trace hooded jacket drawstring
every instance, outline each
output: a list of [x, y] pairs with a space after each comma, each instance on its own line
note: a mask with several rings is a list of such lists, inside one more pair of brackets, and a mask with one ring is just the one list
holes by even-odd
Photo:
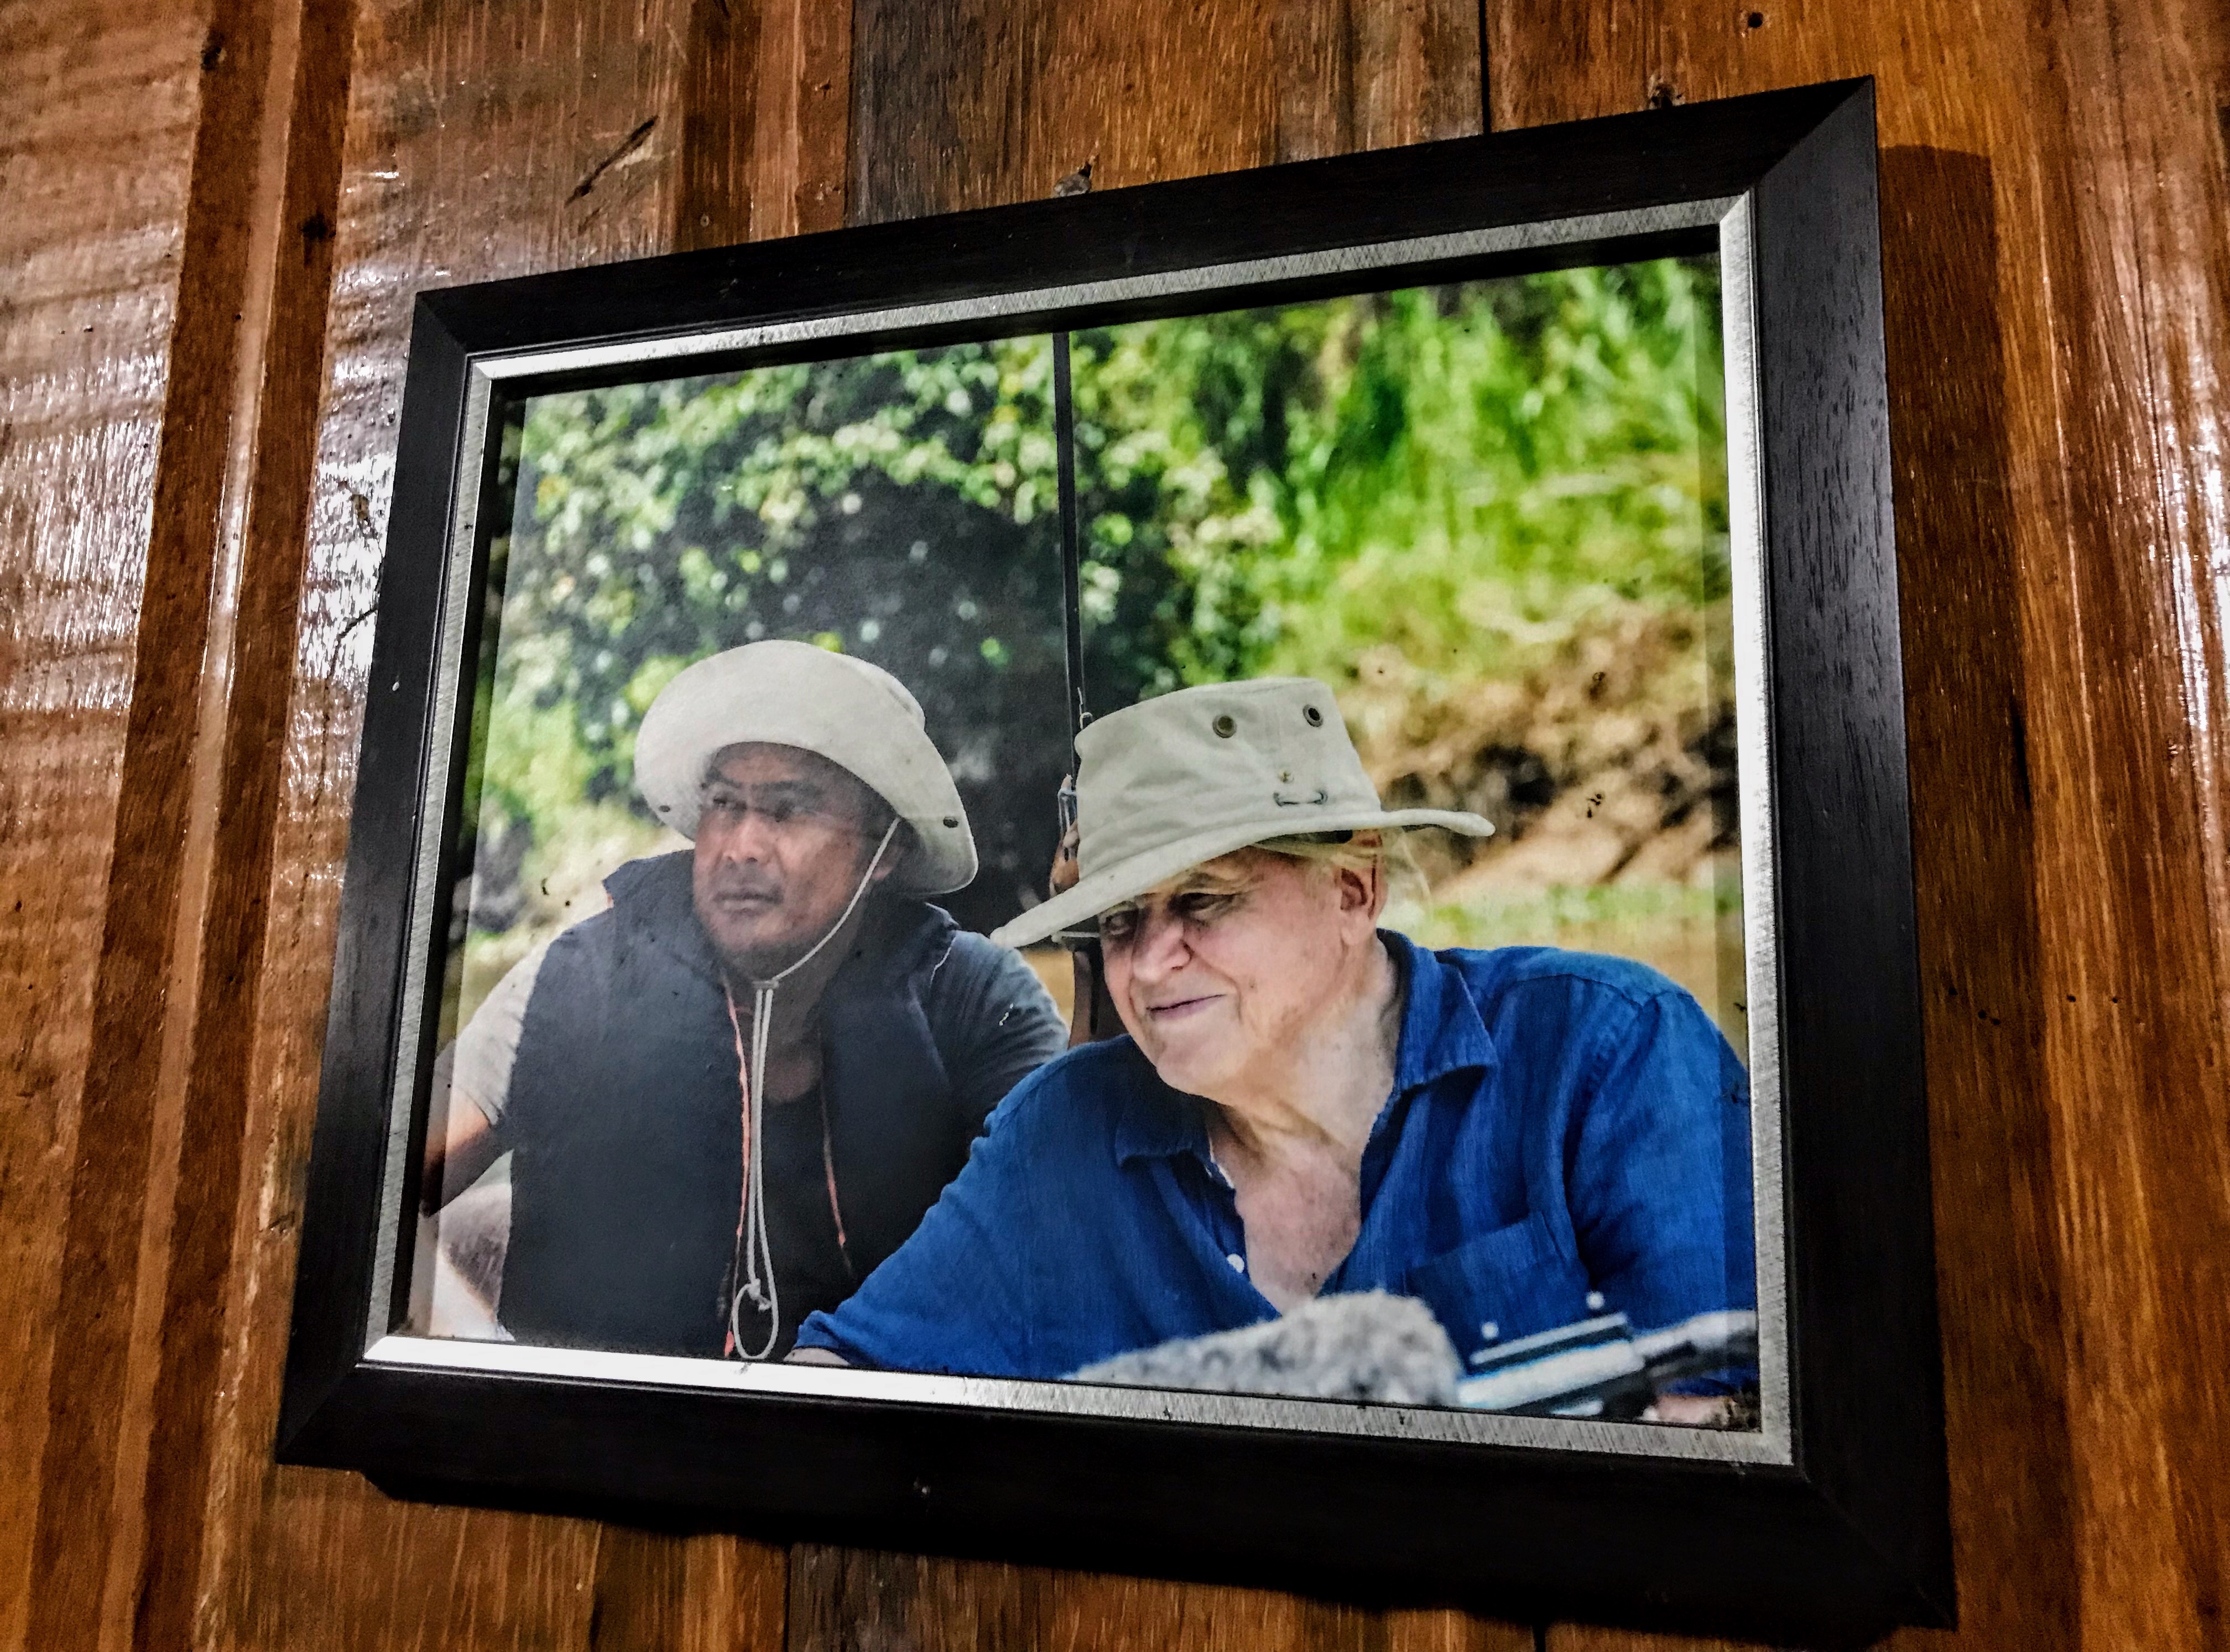
[[[865, 895], [900, 823], [894, 816], [847, 905], [830, 929], [805, 953], [777, 975], [753, 983], [753, 1026], [750, 1051], [746, 1057], [737, 1006], [724, 974], [722, 988], [735, 1042], [744, 1112], [744, 1185], [731, 1279], [726, 1356], [743, 1352], [739, 1318], [745, 1296], [768, 1316], [768, 1334], [757, 1351], [741, 1354], [751, 1361], [767, 1358], [780, 1338], [780, 1317], [770, 1237], [764, 1212], [763, 1122], [764, 1074], [775, 995], [779, 984], [809, 962], [841, 931]], [[834, 1199], [833, 1169], [830, 1165], [831, 1195]]]

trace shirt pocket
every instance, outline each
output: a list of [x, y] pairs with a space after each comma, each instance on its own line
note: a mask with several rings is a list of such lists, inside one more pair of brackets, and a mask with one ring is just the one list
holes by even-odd
[[1563, 1252], [1546, 1222], [1537, 1215], [1483, 1234], [1410, 1270], [1403, 1285], [1406, 1294], [1425, 1301], [1447, 1332], [1460, 1355], [1466, 1358], [1486, 1347], [1588, 1318], [1589, 1279], [1576, 1258]]

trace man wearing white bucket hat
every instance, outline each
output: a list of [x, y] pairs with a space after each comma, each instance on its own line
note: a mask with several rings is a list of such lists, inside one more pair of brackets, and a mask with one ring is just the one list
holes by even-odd
[[[1422, 1300], [1465, 1355], [1614, 1310], [1643, 1332], [1754, 1306], [1746, 1077], [1732, 1050], [1685, 991], [1638, 963], [1541, 948], [1430, 952], [1377, 926], [1406, 828], [1490, 832], [1475, 815], [1382, 808], [1323, 683], [1274, 679], [1187, 689], [1104, 717], [1078, 736], [1079, 881], [993, 936], [1020, 945], [1097, 919], [1109, 991], [1128, 1036], [1073, 1050], [1017, 1087], [920, 1230], [857, 1295], [802, 1328], [798, 1356], [891, 1368], [1060, 1378], [1132, 1349], [1238, 1329], [1329, 1294], [1384, 1290]], [[1737, 1371], [1660, 1397], [1661, 1419], [1706, 1421]]]
[[989, 1109], [1067, 1042], [1054, 1002], [1019, 957], [957, 926], [922, 897], [964, 887], [977, 864], [964, 809], [912, 694], [880, 668], [799, 642], [765, 641], [701, 660], [677, 674], [645, 715], [634, 756], [641, 795], [693, 848], [625, 865], [606, 881], [611, 907], [568, 931], [506, 976], [458, 1040], [448, 1136], [429, 1165], [429, 1188], [454, 1193], [505, 1148], [514, 1153], [499, 1306], [503, 1328], [521, 1341], [685, 1354], [778, 1355], [807, 1312], [835, 1305], [903, 1242], [959, 1166]]

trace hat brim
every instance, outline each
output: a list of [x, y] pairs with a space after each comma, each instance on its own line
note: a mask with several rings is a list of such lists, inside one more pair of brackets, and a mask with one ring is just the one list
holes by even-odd
[[[925, 897], [964, 889], [977, 875], [978, 861], [961, 799], [941, 756], [925, 732], [899, 725], [880, 731], [883, 762], [873, 765], [813, 740], [811, 732], [770, 723], [718, 725], [693, 732], [663, 762], [680, 775], [701, 777], [718, 753], [734, 745], [757, 743], [788, 746], [819, 756], [866, 786], [913, 829], [915, 850], [892, 877], [893, 891]], [[700, 821], [695, 794], [668, 781], [658, 789], [674, 804], [670, 809], [654, 803], [667, 824], [693, 842]]]
[[754, 743], [790, 747], [814, 754], [846, 771], [873, 792], [912, 828], [916, 847], [891, 875], [892, 892], [921, 895], [946, 894], [966, 887], [977, 874], [978, 861], [967, 816], [949, 768], [924, 727], [919, 707], [902, 684], [878, 668], [803, 643], [770, 640], [706, 657], [684, 669], [663, 689], [644, 718], [635, 747], [635, 779], [643, 797], [660, 819], [693, 842], [699, 824], [702, 785], [711, 760], [730, 745]]
[[1433, 810], [1339, 811], [1271, 823], [1254, 822], [1196, 833], [1142, 852], [1083, 877], [1077, 884], [991, 932], [990, 940], [1015, 949], [1029, 945], [1080, 925], [1192, 868], [1238, 850], [1284, 837], [1341, 831], [1435, 827], [1479, 838], [1492, 835], [1494, 827], [1477, 814]]

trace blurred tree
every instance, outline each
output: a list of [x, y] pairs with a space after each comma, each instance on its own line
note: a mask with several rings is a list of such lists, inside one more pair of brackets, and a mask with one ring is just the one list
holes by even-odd
[[1086, 526], [1083, 591], [1094, 705], [1104, 710], [1142, 694], [1278, 669], [1352, 678], [1366, 652], [1391, 646], [1415, 665], [1461, 674], [1492, 674], [1606, 597], [1667, 609], [1705, 607], [1727, 595], [1724, 441], [1716, 261], [1668, 260], [1132, 325], [1077, 336], [1075, 377], [1080, 488]]
[[[1063, 702], [1065, 675], [1049, 341], [1042, 337], [801, 365], [537, 398], [524, 420], [512, 531], [505, 562], [481, 809], [483, 839], [551, 836], [560, 815], [585, 803], [634, 807], [632, 755], [636, 727], [660, 689], [686, 663], [720, 649], [777, 636], [848, 651], [893, 671], [916, 695], [966, 801], [985, 870], [955, 908], [1008, 915], [1043, 877], [1067, 739], [1038, 712]], [[1044, 801], [1034, 815], [1011, 805], [1018, 790]]]
[[[1097, 713], [1188, 683], [1290, 670], [1332, 682], [1383, 787], [1503, 811], [1480, 787], [1548, 797], [1573, 770], [1524, 719], [1483, 711], [1482, 685], [1537, 684], [1616, 638], [1695, 719], [1726, 696], [1710, 639], [1727, 593], [1725, 475], [1716, 263], [1705, 259], [1581, 269], [1085, 331], [1073, 339], [1086, 696]], [[509, 539], [497, 542], [500, 642], [481, 685], [483, 785], [474, 926], [499, 929], [527, 912], [557, 860], [583, 856], [581, 821], [647, 820], [632, 797], [634, 731], [657, 691], [690, 660], [763, 636], [809, 639], [883, 664], [914, 690], [964, 791], [986, 869], [953, 908], [979, 927], [1008, 916], [1041, 881], [1052, 843], [1051, 797], [1067, 758], [1051, 341], [1040, 336], [538, 397], [516, 435], [517, 499]]]
[[[1588, 268], [1125, 326], [1078, 335], [1075, 370], [1087, 683], [1095, 711], [1186, 684], [1285, 672], [1331, 684], [1375, 779], [1389, 799], [1472, 809], [1497, 819], [1505, 847], [1583, 774], [1627, 767], [1667, 797], [1667, 819], [1707, 803], [1723, 815], [1716, 841], [1734, 832], [1724, 398], [1716, 261], [1706, 259]], [[1467, 863], [1476, 846], [1449, 842], [1434, 849]]]

